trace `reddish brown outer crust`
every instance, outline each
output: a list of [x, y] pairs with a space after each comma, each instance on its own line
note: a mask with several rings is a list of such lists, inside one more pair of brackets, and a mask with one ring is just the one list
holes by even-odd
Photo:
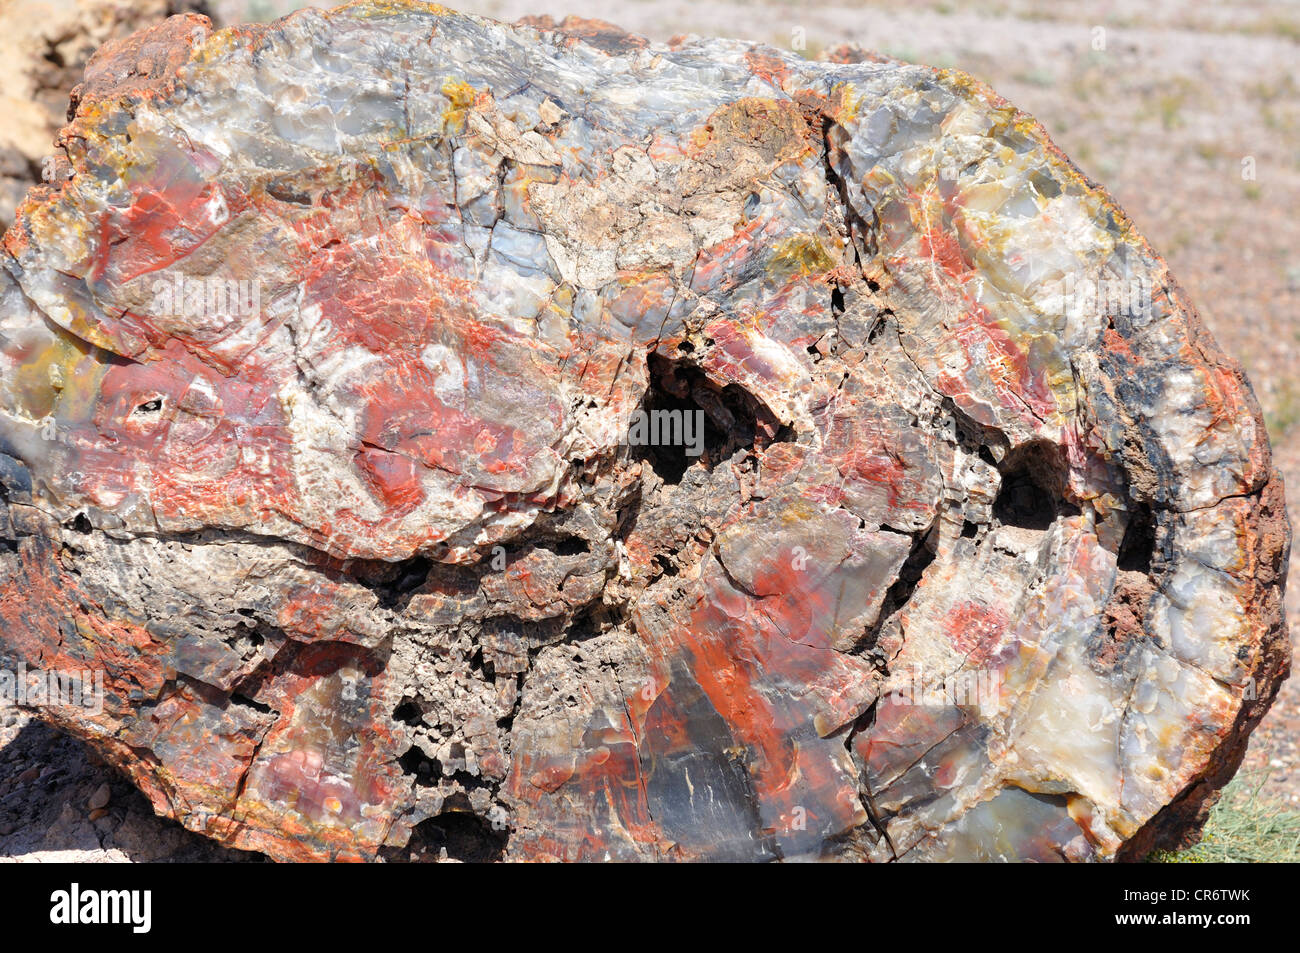
[[549, 15], [529, 15], [516, 20], [516, 24], [540, 30], [560, 33], [569, 38], [569, 45], [581, 42], [611, 54], [621, 54], [646, 48], [650, 43], [646, 38], [630, 33], [612, 23], [596, 18], [587, 18], [570, 15], [558, 23]]
[[1283, 605], [1292, 530], [1285, 509], [1285, 491], [1281, 475], [1275, 470], [1266, 486], [1254, 498], [1255, 502], [1238, 534], [1248, 545], [1242, 547], [1250, 562], [1242, 567], [1241, 578], [1246, 588], [1246, 603], [1251, 606], [1257, 659], [1253, 674], [1255, 699], [1244, 700], [1237, 716], [1203, 776], [1163, 808], [1122, 846], [1115, 859], [1120, 862], [1141, 860], [1150, 850], [1188, 847], [1200, 840], [1202, 826], [1211, 807], [1218, 801], [1221, 791], [1237, 771], [1247, 751], [1250, 734], [1269, 710], [1282, 684], [1291, 672], [1291, 649]]

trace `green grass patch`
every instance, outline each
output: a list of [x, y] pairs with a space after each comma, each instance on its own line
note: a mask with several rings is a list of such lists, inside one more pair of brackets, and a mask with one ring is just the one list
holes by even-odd
[[1219, 802], [1212, 808], [1200, 843], [1183, 851], [1157, 851], [1148, 858], [1149, 863], [1294, 863], [1300, 861], [1300, 812], [1260, 798], [1259, 793], [1267, 774], [1254, 781], [1246, 777], [1238, 776], [1225, 788]]
[[1264, 413], [1265, 424], [1269, 434], [1274, 440], [1279, 440], [1286, 436], [1300, 421], [1300, 392], [1294, 382], [1286, 381], [1272, 397]]

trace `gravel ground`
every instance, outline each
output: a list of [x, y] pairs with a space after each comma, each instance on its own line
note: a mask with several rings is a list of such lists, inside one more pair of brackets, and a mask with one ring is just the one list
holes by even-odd
[[59, 733], [40, 722], [10, 711], [0, 717], [6, 724], [0, 730], [0, 861], [51, 862], [134, 862], [263, 861], [259, 854], [224, 849], [172, 821], [156, 817], [144, 796], [79, 741]]
[[[1092, 0], [977, 2], [810, 3], [619, 0], [451, 0], [455, 8], [505, 19], [542, 14], [599, 17], [660, 41], [684, 32], [741, 37], [816, 53], [844, 42], [858, 43], [905, 59], [965, 69], [1041, 120], [1054, 139], [1091, 177], [1103, 182], [1177, 274], [1225, 351], [1244, 365], [1263, 406], [1293, 512], [1300, 489], [1300, 381], [1292, 374], [1300, 349], [1300, 177], [1300, 90], [1294, 68], [1300, 56], [1300, 6], [1282, 1], [1209, 5], [1190, 0], [1157, 0], [1142, 5]], [[144, 797], [92, 759], [84, 746], [12, 712], [0, 714], [0, 860], [236, 860], [258, 856], [223, 850], [169, 822], [154, 818]], [[1253, 737], [1244, 769], [1262, 786], [1260, 797], [1300, 807], [1300, 680], [1291, 680]], [[220, 22], [269, 18], [297, 6], [269, 0], [216, 0], [211, 5]], [[18, 26], [24, 0], [0, 0], [0, 36]], [[1287, 594], [1294, 646], [1300, 610], [1300, 585]], [[110, 798], [101, 815], [95, 809], [105, 784]]]

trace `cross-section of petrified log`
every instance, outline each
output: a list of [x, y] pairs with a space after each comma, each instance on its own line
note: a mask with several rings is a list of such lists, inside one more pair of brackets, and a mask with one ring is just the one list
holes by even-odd
[[1035, 123], [965, 75], [847, 53], [820, 64], [739, 42], [687, 40], [662, 48], [595, 22], [505, 25], [414, 3], [368, 3], [215, 34], [201, 17], [179, 17], [101, 50], [75, 95], [54, 184], [32, 190], [6, 240], [0, 283], [0, 644], [10, 667], [103, 675], [102, 703], [39, 708], [127, 771], [161, 811], [214, 838], [282, 858], [372, 858], [453, 822], [491, 853], [517, 859], [1110, 859], [1186, 834], [1238, 761], [1288, 665], [1281, 599], [1288, 533], [1279, 483], [1250, 387], [1210, 340], [1169, 272], [1107, 196], [1069, 164]]

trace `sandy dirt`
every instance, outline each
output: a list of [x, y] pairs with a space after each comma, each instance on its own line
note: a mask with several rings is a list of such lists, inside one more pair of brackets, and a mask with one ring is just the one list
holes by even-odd
[[[966, 70], [1039, 119], [1062, 149], [1115, 197], [1172, 267], [1225, 351], [1244, 365], [1262, 404], [1293, 513], [1300, 491], [1300, 382], [1292, 371], [1300, 354], [1300, 85], [1300, 7], [1288, 2], [1240, 2], [1225, 6], [1174, 0], [1138, 4], [1093, 0], [978, 2], [805, 3], [624, 0], [453, 0], [452, 7], [505, 19], [544, 14], [600, 17], [659, 41], [684, 32], [764, 41], [811, 56], [849, 41], [905, 59]], [[87, 755], [86, 747], [10, 710], [0, 713], [0, 859], [227, 860], [251, 856], [223, 850], [152, 814], [143, 797]], [[1254, 736], [1244, 769], [1268, 799], [1300, 807], [1300, 683], [1291, 680]], [[219, 22], [272, 18], [295, 6], [269, 0], [216, 0], [211, 6]], [[27, 0], [0, 0], [0, 38], [15, 32]], [[1300, 586], [1287, 595], [1294, 646], [1300, 610]], [[105, 783], [111, 800], [92, 822], [90, 803]], [[39, 119], [24, 105], [22, 135], [27, 148]], [[3, 73], [4, 94], [14, 88]]]

